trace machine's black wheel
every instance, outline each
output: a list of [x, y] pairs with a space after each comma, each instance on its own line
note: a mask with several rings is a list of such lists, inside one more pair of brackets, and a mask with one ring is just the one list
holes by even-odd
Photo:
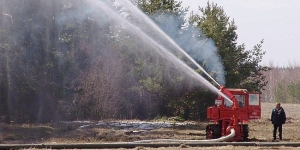
[[248, 124], [244, 124], [242, 125], [243, 131], [243, 140], [246, 141], [248, 140], [249, 134], [249, 129]]
[[221, 133], [221, 126], [216, 124], [210, 124], [206, 126], [206, 139], [215, 139], [220, 138], [222, 134]]

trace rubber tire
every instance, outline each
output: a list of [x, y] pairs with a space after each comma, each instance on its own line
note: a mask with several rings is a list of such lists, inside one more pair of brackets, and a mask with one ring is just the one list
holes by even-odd
[[210, 124], [206, 126], [206, 139], [215, 139], [220, 138], [222, 134], [221, 131], [221, 126], [217, 124]]

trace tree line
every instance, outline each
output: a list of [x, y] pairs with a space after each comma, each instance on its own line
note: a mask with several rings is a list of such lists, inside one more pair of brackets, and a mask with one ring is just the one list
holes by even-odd
[[300, 70], [299, 66], [295, 65], [291, 65], [286, 67], [277, 67], [271, 64], [270, 66], [271, 70], [269, 71], [264, 73], [268, 82], [267, 86], [265, 88], [264, 92], [262, 92], [262, 99], [267, 102], [276, 103], [274, 102], [291, 103], [299, 103], [300, 101], [300, 95], [299, 91], [300, 85], [299, 77], [300, 79], [299, 68]]
[[[186, 75], [186, 71], [179, 68], [163, 56], [157, 56], [153, 54], [154, 48], [142, 42], [141, 38], [122, 28], [121, 21], [112, 21], [112, 16], [99, 13], [99, 8], [93, 8], [92, 1], [87, 2], [78, 0], [71, 1], [67, 0], [5, 0], [0, 2], [0, 104], [0, 110], [1, 122], [34, 123], [52, 122], [64, 120], [79, 120], [88, 119], [92, 120], [109, 119], [152, 119], [158, 117], [179, 117], [185, 119], [197, 120], [206, 118], [206, 108], [214, 103], [216, 95], [207, 89], [197, 85]], [[132, 3], [141, 10], [182, 48], [187, 49], [192, 45], [191, 51], [187, 51], [210, 75], [229, 88], [246, 88], [250, 91], [262, 91], [267, 84], [266, 73], [270, 68], [259, 65], [265, 53], [262, 49], [263, 40], [252, 49], [246, 50], [244, 44], [237, 45], [236, 24], [227, 17], [222, 7], [208, 1], [207, 6], [200, 8], [201, 14], [192, 14], [186, 19], [188, 8], [181, 7], [181, 2], [166, 0], [133, 0]], [[214, 64], [212, 60], [202, 58], [201, 54], [207, 49], [198, 50], [195, 46], [199, 43], [211, 40], [215, 47], [224, 71], [224, 82], [218, 72], [211, 68]], [[120, 13], [124, 13], [124, 9], [110, 1], [101, 1]], [[182, 36], [193, 34], [192, 39], [180, 44]], [[175, 52], [178, 59], [183, 60], [182, 54]], [[200, 74], [205, 76], [202, 71], [190, 65]], [[129, 18], [135, 15], [127, 12]]]

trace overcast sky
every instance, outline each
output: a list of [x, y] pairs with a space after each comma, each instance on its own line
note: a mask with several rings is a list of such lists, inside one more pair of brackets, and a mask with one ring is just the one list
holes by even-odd
[[[230, 16], [230, 21], [234, 19], [235, 23], [238, 27], [236, 31], [238, 35], [238, 43], [239, 45], [243, 43], [246, 45], [246, 49], [250, 49], [264, 39], [264, 42], [262, 48], [266, 53], [263, 58], [262, 65], [267, 65], [269, 66], [272, 61], [273, 66], [293, 66], [297, 65], [300, 66], [300, 0], [210, 0], [210, 5], [212, 2], [220, 6], [222, 6], [227, 16]], [[182, 2], [182, 6], [186, 7], [190, 6], [190, 9], [199, 14], [198, 7], [206, 7], [208, 0], [178, 0]]]

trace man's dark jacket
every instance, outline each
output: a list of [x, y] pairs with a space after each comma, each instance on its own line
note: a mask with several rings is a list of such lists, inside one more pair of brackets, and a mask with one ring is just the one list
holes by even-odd
[[281, 124], [285, 124], [286, 120], [286, 117], [284, 109], [281, 107], [280, 108], [278, 111], [275, 107], [272, 111], [271, 118], [272, 124], [280, 125]]

